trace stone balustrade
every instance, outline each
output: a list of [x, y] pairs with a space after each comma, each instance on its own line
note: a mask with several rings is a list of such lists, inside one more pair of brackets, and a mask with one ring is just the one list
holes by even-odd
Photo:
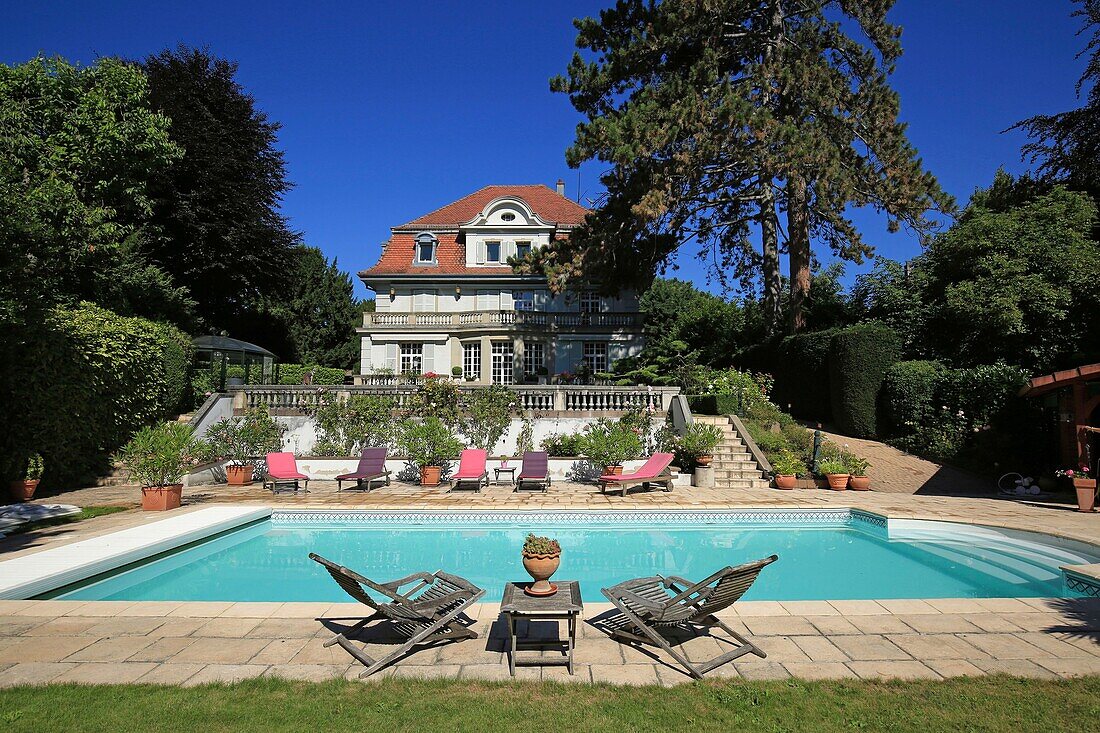
[[446, 327], [450, 329], [469, 329], [498, 326], [533, 327], [543, 329], [568, 328], [633, 329], [642, 327], [642, 314], [635, 312], [609, 312], [593, 313], [508, 310], [510, 311], [438, 312], [364, 312], [363, 327], [375, 330], [398, 329], [413, 327]]

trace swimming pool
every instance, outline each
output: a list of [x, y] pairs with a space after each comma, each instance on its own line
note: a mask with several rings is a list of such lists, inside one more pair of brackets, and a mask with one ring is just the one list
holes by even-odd
[[42, 597], [78, 600], [187, 601], [342, 601], [349, 600], [307, 553], [314, 552], [383, 582], [419, 571], [442, 569], [461, 575], [488, 590], [484, 600], [499, 600], [505, 581], [525, 579], [519, 550], [528, 531], [555, 537], [564, 549], [557, 578], [580, 580], [585, 601], [604, 601], [598, 590], [630, 577], [659, 574], [701, 579], [720, 568], [775, 554], [781, 559], [762, 574], [745, 599], [770, 600], [1002, 597], [1058, 597], [1078, 595], [1067, 587], [1060, 566], [1100, 562], [1097, 548], [1044, 535], [941, 522], [891, 520], [856, 510], [748, 510], [732, 512], [484, 512], [276, 511], [271, 517]]

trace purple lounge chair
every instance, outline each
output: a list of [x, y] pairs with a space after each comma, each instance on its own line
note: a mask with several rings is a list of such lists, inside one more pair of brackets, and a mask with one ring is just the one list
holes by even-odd
[[480, 492], [482, 485], [489, 486], [489, 474], [486, 467], [487, 457], [487, 451], [480, 449], [467, 449], [462, 451], [460, 458], [460, 463], [458, 471], [450, 477], [452, 491], [458, 489], [465, 484], [473, 484], [475, 491]]
[[614, 486], [624, 497], [628, 488], [640, 485], [644, 488], [648, 488], [650, 484], [661, 484], [667, 492], [672, 492], [672, 477], [669, 467], [675, 455], [671, 453], [654, 453], [642, 467], [633, 472], [616, 475], [608, 474], [600, 476], [598, 480], [601, 493], [605, 493], [608, 486]]
[[385, 464], [387, 456], [387, 449], [383, 447], [363, 449], [356, 471], [336, 476], [338, 491], [342, 491], [342, 482], [355, 480], [357, 490], [365, 487], [368, 493], [372, 488], [372, 482], [379, 480], [384, 480], [384, 485], [390, 485], [390, 471], [386, 470]]
[[[294, 453], [278, 452], [266, 454], [266, 470], [264, 476], [263, 486], [270, 489], [273, 493], [277, 493], [281, 490], [299, 491], [299, 482], [303, 482], [302, 490], [307, 493], [309, 477], [299, 472], [297, 468]], [[293, 486], [287, 490], [286, 486]]]
[[548, 469], [548, 453], [544, 451], [528, 451], [523, 454], [521, 470], [515, 480], [515, 491], [519, 491], [526, 486], [531, 487], [535, 490], [547, 491], [551, 482]]

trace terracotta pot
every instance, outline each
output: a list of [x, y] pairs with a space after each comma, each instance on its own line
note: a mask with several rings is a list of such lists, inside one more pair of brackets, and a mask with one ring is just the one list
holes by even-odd
[[830, 489], [840, 491], [845, 490], [847, 487], [850, 475], [848, 474], [827, 474], [826, 477]]
[[615, 466], [608, 466], [604, 468], [604, 475], [621, 475], [623, 472], [623, 468], [620, 464]]
[[852, 475], [849, 480], [849, 487], [854, 490], [865, 491], [870, 490], [870, 481], [869, 477]]
[[1077, 497], [1079, 512], [1089, 513], [1094, 510], [1096, 495], [1096, 479], [1073, 479], [1073, 482]]
[[524, 552], [522, 556], [522, 562], [525, 569], [535, 582], [530, 589], [534, 594], [549, 594], [552, 588], [548, 580], [557, 570], [560, 564], [560, 553], [548, 554], [531, 554]]
[[797, 482], [797, 477], [794, 475], [776, 475], [774, 478], [775, 487], [778, 489], [789, 490], [796, 488]]
[[253, 478], [253, 466], [248, 465], [235, 466], [231, 465], [226, 467], [227, 484], [233, 486], [242, 486], [251, 485]]
[[160, 487], [142, 487], [142, 510], [147, 511], [165, 511], [180, 508], [183, 484], [174, 484]]
[[22, 480], [12, 481], [9, 487], [11, 498], [16, 501], [23, 502], [29, 501], [33, 498], [36, 488], [39, 483], [39, 479]]
[[439, 486], [441, 479], [441, 467], [437, 466], [425, 466], [420, 468], [420, 484], [423, 486]]
[[713, 459], [713, 455], [701, 455], [696, 458], [696, 463], [701, 466], [709, 466]]

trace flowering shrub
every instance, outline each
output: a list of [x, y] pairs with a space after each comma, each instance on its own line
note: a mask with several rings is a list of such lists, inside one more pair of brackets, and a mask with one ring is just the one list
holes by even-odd
[[507, 429], [516, 406], [515, 396], [511, 390], [501, 385], [493, 385], [487, 388], [475, 390], [465, 395], [461, 400], [463, 416], [461, 423], [461, 431], [471, 445], [492, 452]]
[[132, 478], [144, 487], [158, 487], [178, 484], [189, 468], [198, 464], [200, 449], [190, 426], [177, 422], [166, 422], [153, 426], [147, 426], [138, 431], [118, 453], [116, 459], [128, 469]]
[[1078, 468], [1059, 469], [1055, 473], [1056, 477], [1073, 479], [1075, 478], [1082, 479], [1086, 479], [1090, 477], [1090, 470], [1088, 466], [1082, 466]]
[[601, 468], [621, 465], [626, 460], [640, 457], [643, 452], [643, 444], [638, 434], [628, 425], [603, 418], [588, 426], [581, 438], [579, 445], [585, 455], [592, 463]]
[[454, 381], [447, 379], [425, 378], [414, 393], [410, 395], [406, 408], [407, 417], [424, 419], [430, 417], [435, 417], [439, 419], [450, 429], [458, 428], [459, 421], [459, 390], [457, 385]]
[[395, 439], [396, 421], [394, 414], [397, 402], [394, 398], [382, 395], [354, 395], [345, 400], [339, 400], [330, 393], [323, 393], [319, 405], [312, 412], [316, 425], [318, 437], [313, 450], [317, 456], [354, 456], [366, 447], [380, 447], [392, 445]]

